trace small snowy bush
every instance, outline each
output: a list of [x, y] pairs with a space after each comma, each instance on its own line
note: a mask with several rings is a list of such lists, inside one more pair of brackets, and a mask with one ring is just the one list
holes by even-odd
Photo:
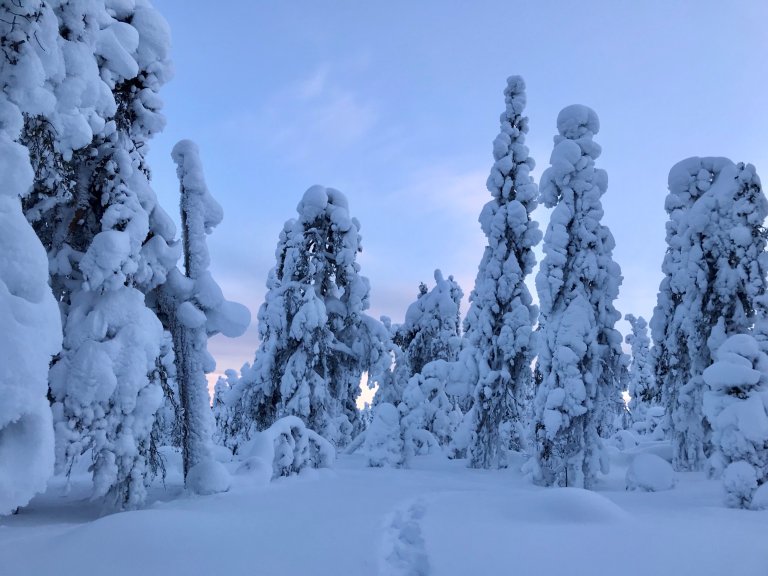
[[277, 421], [269, 428], [256, 434], [247, 445], [244, 451], [246, 459], [258, 459], [266, 463], [272, 462], [272, 478], [297, 474], [307, 468], [328, 468], [332, 466], [335, 460], [335, 450], [332, 444], [312, 430], [307, 428], [300, 418], [293, 416], [286, 416]]
[[627, 471], [626, 478], [626, 489], [652, 492], [668, 490], [674, 487], [676, 481], [673, 469], [669, 462], [654, 454], [638, 454], [633, 460]]
[[374, 408], [373, 419], [365, 434], [363, 449], [367, 457], [367, 465], [373, 467], [401, 467], [404, 459], [404, 445], [401, 432], [399, 411], [395, 406], [389, 403], [381, 403]]
[[756, 339], [749, 335], [742, 334], [733, 336], [724, 342], [716, 352], [716, 362], [704, 371], [703, 377], [709, 389], [703, 400], [704, 412], [712, 428], [712, 440], [713, 448], [709, 462], [715, 475], [721, 473], [726, 494], [726, 501], [729, 506], [746, 508], [750, 507], [753, 495], [760, 485], [768, 484], [768, 356], [761, 349]]

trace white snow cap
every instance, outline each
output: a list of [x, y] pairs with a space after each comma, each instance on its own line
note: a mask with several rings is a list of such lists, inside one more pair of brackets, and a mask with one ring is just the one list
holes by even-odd
[[584, 105], [575, 104], [566, 107], [558, 114], [557, 123], [557, 128], [560, 134], [565, 137], [571, 139], [577, 139], [587, 135], [594, 135], [598, 133], [600, 128], [599, 119], [595, 111]]

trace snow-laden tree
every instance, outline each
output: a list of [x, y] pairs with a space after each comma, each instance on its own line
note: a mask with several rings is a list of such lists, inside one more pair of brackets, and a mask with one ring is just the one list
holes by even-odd
[[[144, 159], [147, 140], [164, 126], [157, 91], [170, 74], [168, 28], [161, 16], [144, 0], [128, 3], [63, 3], [57, 6], [61, 33], [77, 47], [71, 55], [73, 75], [82, 72], [81, 82], [89, 82], [94, 69], [100, 81], [93, 89], [111, 99], [107, 118], [89, 117], [93, 135], [83, 148], [61, 157], [74, 163], [77, 180], [71, 194], [48, 204], [57, 208], [49, 219], [40, 203], [30, 210], [39, 217], [57, 223], [59, 231], [50, 236], [56, 243], [49, 248], [52, 271], [65, 318], [63, 352], [51, 368], [50, 380], [57, 434], [57, 460], [61, 470], [68, 470], [77, 456], [90, 452], [96, 496], [110, 494], [117, 507], [131, 508], [142, 504], [150, 474], [151, 434], [156, 412], [163, 398], [162, 381], [169, 358], [168, 340], [154, 312], [146, 306], [144, 294], [166, 280], [168, 270], [174, 266], [179, 254], [172, 242], [175, 231], [172, 222], [157, 203]], [[70, 83], [78, 87], [77, 76]]]
[[277, 265], [269, 274], [266, 297], [258, 315], [261, 343], [250, 370], [244, 373], [238, 385], [244, 387], [235, 418], [240, 424], [235, 434], [246, 440], [256, 430], [263, 430], [285, 414], [301, 417], [309, 428], [316, 431], [337, 446], [344, 446], [361, 428], [356, 406], [362, 372], [379, 372], [375, 365], [391, 361], [385, 345], [387, 334], [381, 323], [363, 313], [369, 306], [369, 281], [359, 274], [360, 267], [356, 260], [360, 247], [359, 222], [350, 216], [347, 199], [338, 190], [314, 185], [307, 190], [297, 208], [298, 218], [288, 221], [281, 233], [276, 252]]
[[670, 219], [667, 225], [667, 251], [662, 268], [665, 276], [661, 284], [651, 326], [656, 364], [656, 378], [660, 384], [672, 434], [674, 466], [679, 470], [698, 470], [702, 468], [710, 450], [710, 429], [702, 411], [702, 398], [705, 386], [701, 373], [712, 363], [714, 350], [730, 335], [747, 333], [754, 323], [756, 302], [766, 293], [766, 274], [768, 267], [764, 221], [768, 211], [768, 204], [753, 166], [748, 164], [736, 164], [725, 158], [695, 158], [685, 159], [673, 167], [669, 175], [669, 192], [665, 204]]
[[528, 131], [528, 118], [522, 115], [526, 102], [524, 80], [518, 76], [511, 76], [504, 91], [506, 108], [500, 117], [501, 129], [493, 144], [494, 164], [487, 182], [492, 198], [483, 208], [478, 220], [488, 241], [478, 271], [474, 288], [469, 298], [470, 306], [465, 323], [465, 338], [477, 365], [474, 387], [474, 419], [469, 458], [470, 467], [495, 468], [505, 466], [507, 450], [521, 450], [524, 444], [525, 399], [532, 385], [531, 363], [535, 354], [533, 326], [538, 313], [524, 280], [536, 264], [532, 248], [542, 239], [537, 223], [531, 220], [531, 212], [537, 207], [537, 188], [529, 174], [535, 163], [528, 153], [524, 138]]
[[709, 460], [714, 472], [722, 478], [728, 506], [749, 508], [756, 490], [768, 482], [768, 356], [752, 336], [745, 334], [730, 336], [715, 352], [715, 363], [703, 371], [703, 378], [709, 389], [703, 393], [703, 410], [712, 428], [712, 448]]
[[603, 211], [600, 199], [607, 189], [607, 172], [594, 166], [602, 148], [592, 140], [599, 129], [599, 120], [594, 111], [582, 105], [573, 105], [561, 110], [557, 120], [558, 132], [549, 168], [543, 173], [540, 185], [541, 199], [546, 206], [553, 209], [544, 240], [544, 256], [536, 281], [541, 306], [538, 369], [542, 379], [536, 394], [534, 427], [535, 441], [533, 472], [536, 483], [551, 486], [592, 487], [608, 462], [602, 456], [601, 429], [609, 418], [613, 419], [610, 408], [621, 402], [621, 374], [624, 364], [621, 348], [621, 335], [613, 326], [622, 317], [613, 305], [622, 279], [619, 266], [612, 259], [614, 240], [609, 229], [601, 223]]
[[637, 317], [628, 313], [625, 318], [631, 327], [632, 332], [625, 337], [625, 341], [631, 348], [631, 361], [629, 368], [628, 392], [630, 397], [629, 408], [632, 416], [632, 420], [636, 423], [645, 421], [648, 408], [661, 403], [660, 391], [656, 384], [653, 369], [647, 323], [643, 317]]
[[206, 494], [224, 491], [229, 488], [229, 477], [222, 465], [215, 460], [212, 450], [213, 418], [206, 374], [215, 370], [215, 361], [207, 350], [208, 337], [221, 333], [231, 338], [241, 335], [250, 323], [250, 314], [244, 306], [224, 299], [222, 291], [209, 272], [210, 259], [206, 237], [223, 218], [222, 208], [210, 194], [206, 185], [197, 146], [192, 141], [184, 140], [176, 144], [172, 152], [180, 182], [182, 234], [185, 275], [177, 269], [170, 271], [168, 281], [160, 287], [160, 308], [172, 335], [179, 397], [183, 418], [182, 435], [183, 465], [186, 487], [195, 493]]
[[393, 326], [390, 317], [382, 316], [381, 321], [389, 337], [384, 344], [389, 357], [389, 362], [380, 364], [380, 371], [370, 374], [377, 387], [373, 402], [374, 407], [381, 403], [387, 403], [397, 406], [402, 400], [404, 390], [412, 373], [411, 367], [406, 353], [396, 342], [398, 326]]
[[434, 272], [435, 285], [430, 291], [422, 282], [417, 300], [408, 307], [403, 324], [397, 327], [394, 340], [406, 355], [413, 374], [420, 373], [427, 363], [440, 359], [448, 361], [455, 360], [461, 345], [460, 328], [460, 304], [464, 293], [451, 275], [446, 281], [439, 269]]

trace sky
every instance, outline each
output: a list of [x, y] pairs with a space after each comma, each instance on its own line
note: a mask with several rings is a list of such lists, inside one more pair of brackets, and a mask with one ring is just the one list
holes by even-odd
[[[484, 185], [492, 164], [492, 141], [498, 133], [507, 76], [520, 74], [526, 80], [530, 126], [527, 143], [536, 162], [535, 181], [549, 164], [558, 111], [569, 104], [584, 104], [596, 110], [602, 126], [595, 139], [604, 150], [596, 165], [608, 171], [609, 185], [603, 200], [604, 220], [616, 239], [614, 254], [624, 278], [616, 308], [649, 319], [656, 301], [665, 246], [667, 176], [672, 165], [689, 156], [723, 156], [752, 164], [768, 179], [768, 34], [768, 3], [763, 0], [525, 1], [391, 0], [384, 2], [305, 0], [233, 0], [219, 7], [188, 0], [154, 0], [171, 27], [175, 78], [161, 90], [168, 127], [151, 144], [149, 163], [159, 201], [177, 221], [178, 184], [169, 151], [184, 137], [198, 142], [210, 191], [224, 208], [224, 220], [209, 238], [213, 274], [229, 299], [248, 305], [254, 321], [245, 335], [235, 340], [217, 336], [208, 343], [219, 373], [252, 361], [258, 342], [256, 319], [280, 231], [308, 187], [317, 183], [343, 191], [362, 227], [361, 272], [371, 283], [371, 315], [401, 322], [422, 281], [432, 286], [434, 269], [453, 276], [469, 296], [486, 241], [476, 220], [490, 196]], [[541, 207], [533, 216], [545, 231], [549, 212]], [[625, 334], [629, 326], [623, 321], [617, 327]]]

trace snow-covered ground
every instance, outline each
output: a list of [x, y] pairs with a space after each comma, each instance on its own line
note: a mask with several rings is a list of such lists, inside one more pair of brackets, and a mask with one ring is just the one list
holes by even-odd
[[723, 505], [720, 483], [694, 473], [678, 475], [674, 489], [660, 492], [625, 491], [624, 478], [631, 455], [614, 450], [612, 472], [597, 491], [535, 487], [517, 471], [519, 461], [506, 471], [467, 470], [464, 462], [421, 457], [407, 470], [365, 468], [363, 456], [341, 456], [333, 470], [311, 470], [304, 475], [257, 485], [256, 475], [235, 474], [230, 492], [206, 497], [180, 496], [179, 475], [172, 469], [165, 489], [157, 487], [154, 503], [143, 510], [103, 516], [99, 507], [88, 500], [84, 485], [76, 482], [67, 496], [59, 479], [18, 515], [0, 518], [0, 572], [1, 576], [76, 575], [145, 576], [177, 574], [194, 575], [432, 576], [518, 574], [522, 575], [765, 576], [768, 572], [768, 513], [729, 509]]

